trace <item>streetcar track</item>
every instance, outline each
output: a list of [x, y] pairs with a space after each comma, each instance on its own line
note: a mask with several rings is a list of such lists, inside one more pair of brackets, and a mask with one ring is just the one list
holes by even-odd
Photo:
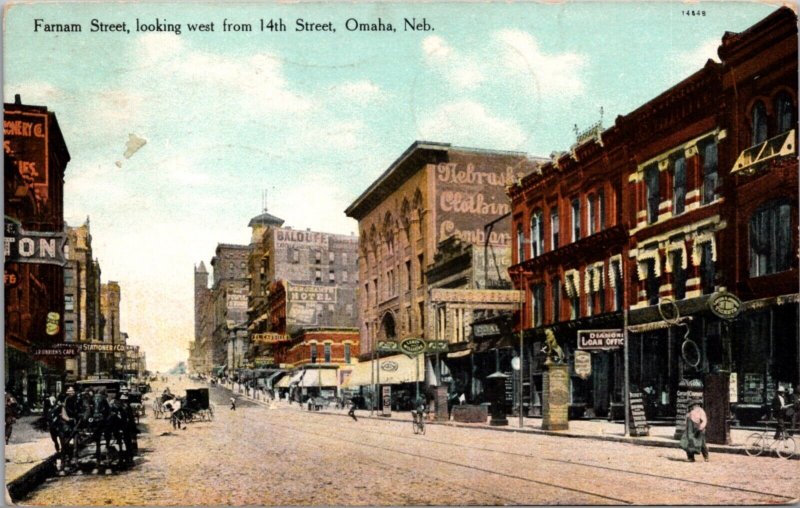
[[[681, 478], [645, 472], [587, 463], [541, 456], [511, 451], [468, 445], [463, 445], [440, 441], [427, 438], [413, 437], [401, 435], [394, 436], [406, 440], [417, 441], [424, 440], [424, 441], [444, 446], [449, 446], [457, 448], [465, 448], [474, 450], [515, 456], [571, 465], [610, 471], [614, 472], [648, 477], [685, 483], [689, 483], [706, 487], [784, 499], [788, 501], [796, 499], [795, 497], [786, 495], [709, 482], [705, 482], [688, 478]], [[378, 435], [383, 435], [378, 431], [362, 429], [362, 432]], [[322, 416], [329, 413], [321, 413], [314, 416]], [[287, 412], [288, 408], [279, 408], [279, 409]], [[474, 429], [478, 431], [487, 429]]]
[[[452, 461], [381, 446], [368, 444], [358, 441], [340, 438], [342, 437], [337, 435], [336, 440], [380, 450], [392, 452], [417, 458], [427, 459], [431, 461], [481, 472], [530, 483], [542, 485], [557, 489], [564, 490], [607, 500], [621, 504], [634, 504], [632, 501], [596, 493], [589, 491], [514, 475]], [[328, 439], [334, 439], [329, 435], [316, 432], [305, 429], [299, 429], [295, 426], [289, 426], [271, 423], [273, 425], [284, 429], [298, 431]]]

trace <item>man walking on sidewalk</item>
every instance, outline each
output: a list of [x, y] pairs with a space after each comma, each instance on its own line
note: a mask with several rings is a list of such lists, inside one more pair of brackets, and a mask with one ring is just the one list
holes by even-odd
[[230, 410], [236, 411], [236, 401], [234, 397], [230, 397], [231, 407], [230, 405]]
[[350, 408], [348, 414], [348, 415], [354, 419], [354, 421], [357, 421], [357, 416], [356, 418], [355, 411], [357, 406], [355, 400], [355, 398], [351, 398], [350, 403]]
[[707, 417], [702, 405], [702, 401], [696, 400], [689, 403], [689, 412], [686, 417], [686, 427], [680, 442], [681, 448], [686, 451], [689, 462], [695, 462], [695, 454], [699, 452], [703, 455], [704, 461], [709, 462], [709, 454], [706, 442], [706, 436], [705, 431], [707, 424]]

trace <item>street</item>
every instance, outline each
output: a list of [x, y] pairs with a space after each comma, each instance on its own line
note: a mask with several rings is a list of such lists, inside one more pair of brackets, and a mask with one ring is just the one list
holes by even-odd
[[[114, 476], [75, 476], [49, 480], [21, 503], [41, 505], [337, 505], [658, 504], [782, 504], [798, 499], [800, 463], [767, 457], [753, 458], [742, 455], [712, 454], [710, 462], [687, 463], [681, 450], [598, 441], [433, 425], [428, 425], [426, 436], [414, 435], [410, 423], [361, 418], [356, 422], [342, 414], [312, 413], [281, 401], [272, 408], [237, 396], [237, 410], [229, 410], [230, 391], [219, 387], [211, 388], [215, 421], [190, 423], [186, 430], [173, 430], [166, 419], [143, 419], [149, 431], [140, 437], [142, 457], [135, 468]], [[167, 384], [174, 393], [194, 385], [172, 378]], [[164, 384], [156, 383], [154, 394], [163, 391]]]

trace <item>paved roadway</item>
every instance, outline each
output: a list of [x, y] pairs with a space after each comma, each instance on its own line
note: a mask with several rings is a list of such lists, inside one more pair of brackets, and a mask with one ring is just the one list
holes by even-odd
[[[361, 418], [358, 422], [341, 415], [312, 413], [281, 403], [273, 408], [240, 399], [236, 411], [228, 409], [229, 391], [213, 387], [212, 402], [216, 404], [216, 420], [190, 424], [187, 430], [173, 431], [165, 420], [147, 419], [148, 433], [139, 438], [143, 456], [134, 469], [112, 476], [79, 476], [51, 479], [21, 503], [39, 505], [427, 505], [557, 504], [578, 505], [603, 504], [768, 504], [795, 502], [800, 495], [800, 462], [724, 454], [712, 455], [710, 462], [688, 463], [680, 450], [589, 440], [429, 425], [425, 436], [414, 435], [409, 423]], [[180, 393], [189, 384], [173, 379], [168, 383], [172, 391]]]

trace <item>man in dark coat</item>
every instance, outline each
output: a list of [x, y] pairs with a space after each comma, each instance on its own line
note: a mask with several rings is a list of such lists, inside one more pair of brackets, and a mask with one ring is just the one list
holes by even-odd
[[777, 422], [776, 432], [774, 438], [779, 440], [785, 429], [786, 411], [790, 406], [787, 400], [785, 387], [779, 386], [772, 400], [771, 407], [772, 413]]

